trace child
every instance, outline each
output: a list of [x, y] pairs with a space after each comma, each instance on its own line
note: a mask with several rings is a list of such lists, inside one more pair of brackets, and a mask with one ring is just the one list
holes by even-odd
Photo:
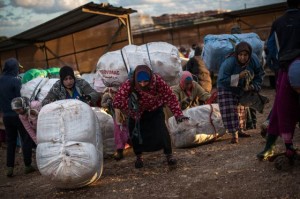
[[37, 141], [36, 138], [36, 134], [37, 122], [38, 114], [41, 108], [41, 103], [38, 101], [32, 101], [31, 103], [27, 97], [18, 97], [13, 99], [11, 104], [12, 108], [15, 112], [19, 114], [19, 117], [24, 127], [36, 145]]
[[114, 123], [114, 134], [116, 149], [115, 160], [120, 160], [124, 158], [123, 153], [124, 148], [125, 150], [125, 146], [128, 141], [129, 135], [127, 125], [127, 120], [125, 116], [119, 109], [115, 109], [112, 107], [112, 103], [114, 96], [117, 91], [117, 89], [112, 87], [113, 88], [107, 88], [106, 92], [105, 92], [101, 101], [101, 107], [106, 108], [108, 113], [112, 115]]

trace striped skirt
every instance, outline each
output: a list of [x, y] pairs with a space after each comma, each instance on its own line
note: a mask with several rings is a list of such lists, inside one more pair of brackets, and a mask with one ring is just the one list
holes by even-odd
[[239, 100], [238, 102], [238, 97], [230, 91], [229, 91], [222, 89], [218, 89], [218, 102], [220, 111], [222, 118], [223, 123], [225, 128], [227, 129], [229, 133], [235, 133], [238, 129], [239, 131], [239, 124], [238, 106]]

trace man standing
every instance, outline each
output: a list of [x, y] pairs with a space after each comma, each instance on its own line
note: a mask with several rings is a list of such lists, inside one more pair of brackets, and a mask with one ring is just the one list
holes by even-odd
[[21, 138], [22, 144], [23, 157], [25, 165], [25, 172], [26, 174], [34, 171], [35, 169], [31, 166], [32, 160], [32, 141], [22, 124], [17, 113], [13, 111], [11, 105], [12, 99], [16, 97], [20, 97], [21, 81], [18, 77], [19, 63], [15, 58], [11, 58], [7, 60], [6, 59], [3, 70], [3, 73], [0, 77], [0, 108], [3, 114], [3, 120], [6, 132], [7, 142], [7, 161], [6, 163], [7, 167], [7, 171], [6, 175], [9, 177], [13, 177], [13, 172], [15, 160], [15, 154], [17, 138], [19, 133]]
[[285, 14], [276, 20], [272, 25], [272, 27], [268, 42], [268, 47], [271, 46], [276, 47], [278, 54], [279, 63], [280, 67], [278, 75], [275, 100], [270, 118], [270, 122], [267, 133], [267, 141], [264, 150], [256, 155], [260, 159], [266, 159], [273, 154], [273, 150], [277, 137], [280, 136], [284, 141], [286, 148], [286, 156], [292, 161], [297, 153], [293, 146], [293, 136], [296, 124], [299, 118], [299, 112], [300, 106], [298, 101], [300, 96], [297, 93], [292, 87], [289, 77], [289, 70], [293, 67], [293, 63], [300, 59], [300, 12], [299, 8], [300, 4], [300, 0], [287, 0], [288, 8]]

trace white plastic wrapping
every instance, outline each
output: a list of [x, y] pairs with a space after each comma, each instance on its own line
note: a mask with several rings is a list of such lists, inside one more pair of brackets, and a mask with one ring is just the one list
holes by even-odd
[[126, 46], [122, 49], [117, 51], [109, 52], [101, 56], [97, 64], [97, 72], [100, 76], [104, 83], [108, 87], [117, 87], [125, 81], [128, 77], [128, 73], [132, 72], [137, 65], [147, 65], [152, 68], [153, 72], [158, 74], [170, 85], [176, 85], [179, 81], [182, 70], [178, 49], [174, 46], [168, 43], [164, 42], [152, 42], [140, 46], [130, 45]]
[[[29, 99], [33, 96], [36, 100], [41, 101], [45, 98], [55, 82], [56, 82], [60, 79], [54, 78], [50, 78], [52, 79], [41, 77], [37, 77], [24, 84], [22, 84], [21, 92], [21, 96], [24, 96], [29, 98]], [[32, 95], [33, 93], [34, 91], [34, 95]]]
[[176, 148], [190, 147], [205, 143], [211, 141], [216, 138], [220, 137], [225, 134], [226, 131], [223, 124], [218, 104], [214, 104], [210, 105], [205, 105], [194, 107], [190, 109], [183, 111], [184, 115], [190, 118], [188, 122], [184, 122], [177, 124], [177, 123], [174, 117], [169, 118], [168, 122], [168, 126], [173, 144]]
[[99, 179], [102, 173], [103, 165], [103, 152], [102, 135], [100, 131], [98, 118], [92, 109], [86, 104], [78, 100], [68, 99], [70, 100], [61, 100], [48, 104], [42, 108], [39, 114], [37, 128], [37, 143], [38, 143], [36, 155], [37, 166], [41, 174], [49, 179], [56, 187], [63, 188], [76, 188], [85, 186]]
[[81, 75], [81, 78], [88, 82], [93, 89], [94, 87], [94, 83], [96, 74], [94, 73], [85, 73]]
[[[28, 82], [24, 84], [22, 84], [21, 92], [21, 96], [28, 97], [29, 99], [33, 96], [34, 97], [36, 97], [37, 93], [39, 90], [41, 88], [47, 83], [49, 79], [47, 78], [41, 77], [37, 77]], [[34, 96], [33, 94], [34, 91]]]
[[95, 78], [94, 81], [94, 87], [93, 87], [96, 91], [100, 93], [104, 93], [104, 92], [106, 88], [106, 86], [105, 86], [101, 77], [99, 74], [100, 73], [97, 73], [94, 78]]
[[114, 131], [114, 125], [112, 116], [106, 113], [105, 111], [98, 107], [92, 107], [93, 110], [97, 116], [99, 121], [103, 140], [103, 152], [104, 158], [105, 158], [114, 154], [115, 150]]
[[57, 78], [52, 78], [50, 79], [41, 87], [37, 96], [38, 100], [39, 101], [43, 101], [44, 99], [45, 98], [52, 87], [54, 83], [55, 84], [59, 79]]

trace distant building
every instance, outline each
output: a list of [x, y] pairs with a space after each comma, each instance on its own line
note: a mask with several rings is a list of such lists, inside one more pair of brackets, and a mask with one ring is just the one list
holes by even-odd
[[132, 14], [134, 15], [130, 16], [131, 24], [131, 28], [134, 29], [138, 29], [146, 27], [153, 26], [154, 24], [153, 20], [150, 15], [148, 15], [137, 13], [139, 14]]

